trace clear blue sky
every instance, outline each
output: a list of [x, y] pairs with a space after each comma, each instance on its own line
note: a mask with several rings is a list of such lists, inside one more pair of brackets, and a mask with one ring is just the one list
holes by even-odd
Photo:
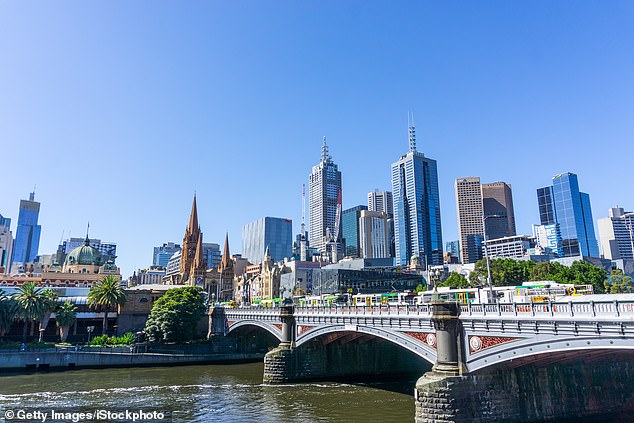
[[327, 135], [332, 156], [342, 172], [344, 208], [366, 203], [367, 191], [390, 188], [390, 164], [407, 150], [407, 111], [414, 111], [419, 150], [438, 161], [444, 241], [458, 239], [453, 185], [455, 177], [480, 176], [484, 182], [502, 180], [513, 185], [518, 233], [530, 233], [530, 224], [538, 222], [536, 188], [549, 184], [553, 175], [569, 170], [578, 174], [582, 191], [590, 193], [595, 221], [616, 204], [634, 210], [634, 192], [631, 167], [634, 154], [634, 1], [480, 1], [476, 2], [370, 1], [276, 1], [174, 2], [152, 1], [69, 2], [0, 2], [0, 214], [12, 218], [15, 232], [19, 202], [37, 185], [36, 199], [41, 202], [41, 255], [54, 252], [62, 234], [82, 237], [90, 220], [91, 236], [118, 243], [119, 264], [125, 276], [151, 263], [152, 247], [168, 241], [182, 242], [194, 191], [198, 193], [199, 215], [205, 241], [221, 243], [228, 231], [232, 253], [241, 251], [241, 226], [262, 216], [290, 217], [298, 231], [301, 213], [301, 187], [319, 157], [322, 136]]

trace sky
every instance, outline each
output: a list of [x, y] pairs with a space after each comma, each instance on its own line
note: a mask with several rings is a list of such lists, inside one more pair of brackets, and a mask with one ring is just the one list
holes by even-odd
[[550, 184], [553, 175], [570, 171], [578, 174], [581, 191], [589, 192], [595, 221], [617, 205], [634, 210], [631, 164], [634, 151], [634, 4], [630, 1], [331, 1], [151, 1], [68, 2], [0, 1], [0, 214], [12, 218], [14, 237], [19, 205], [36, 186], [36, 200], [41, 202], [40, 254], [52, 254], [62, 238], [84, 236], [90, 221], [90, 237], [118, 243], [118, 262], [124, 276], [152, 264], [152, 247], [171, 241], [181, 243], [195, 192], [204, 241], [222, 244], [228, 232], [231, 253], [241, 253], [241, 227], [263, 216], [291, 218], [297, 233], [301, 220], [301, 187], [319, 158], [323, 135], [342, 174], [344, 209], [366, 203], [368, 191], [390, 189], [390, 165], [408, 150], [407, 112], [414, 113], [418, 150], [438, 162], [444, 242], [457, 239], [454, 179], [478, 175], [483, 182], [504, 181], [512, 185], [518, 234], [530, 234], [532, 223], [539, 223], [536, 189]]

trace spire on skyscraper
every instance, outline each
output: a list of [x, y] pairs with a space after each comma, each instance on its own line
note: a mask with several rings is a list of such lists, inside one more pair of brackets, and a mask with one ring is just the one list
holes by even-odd
[[331, 157], [328, 152], [328, 148], [326, 142], [326, 136], [324, 136], [323, 139], [322, 150], [321, 161], [322, 163], [326, 163], [331, 161]]
[[410, 114], [408, 111], [408, 135], [410, 151], [416, 151], [416, 145], [415, 128], [414, 123], [413, 112]]

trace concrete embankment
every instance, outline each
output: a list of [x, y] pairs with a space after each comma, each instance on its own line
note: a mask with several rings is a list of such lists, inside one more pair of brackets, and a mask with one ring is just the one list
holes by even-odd
[[258, 353], [202, 354], [180, 354], [146, 353], [104, 352], [69, 351], [58, 351], [41, 351], [7, 352], [0, 353], [0, 373], [28, 370], [37, 370], [54, 369], [58, 370], [78, 368], [138, 367], [147, 366], [155, 366], [197, 364], [205, 364], [256, 361], [262, 360], [264, 354]]

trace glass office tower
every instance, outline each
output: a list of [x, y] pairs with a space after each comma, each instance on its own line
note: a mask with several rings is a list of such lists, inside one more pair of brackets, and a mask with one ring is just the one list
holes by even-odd
[[268, 246], [270, 254], [273, 261], [277, 262], [292, 257], [292, 222], [290, 219], [270, 217], [265, 217], [259, 219], [244, 226], [242, 232], [242, 237], [243, 247], [242, 252], [244, 257], [254, 264], [261, 264]]
[[361, 210], [368, 210], [368, 207], [363, 205], [359, 205], [342, 212], [342, 236], [345, 241], [345, 255], [349, 257], [361, 257], [360, 238], [360, 228], [359, 219], [361, 215]]
[[425, 157], [423, 153], [416, 151], [415, 133], [413, 123], [409, 123], [409, 135], [410, 151], [404, 155], [396, 162], [392, 164], [391, 173], [393, 200], [396, 260], [396, 265], [408, 265], [413, 254], [419, 256], [422, 263], [429, 265], [443, 265], [443, 253], [437, 167], [436, 160]]
[[563, 257], [585, 256], [592, 257], [599, 257], [598, 245], [594, 229], [589, 195], [579, 191], [578, 179], [576, 174], [568, 172], [553, 177], [553, 186], [539, 188], [537, 192], [541, 224], [546, 225], [558, 224], [561, 237], [561, 244], [558, 249]]
[[33, 262], [38, 254], [41, 227], [38, 223], [40, 204], [39, 202], [34, 201], [34, 192], [30, 194], [29, 200], [20, 200], [20, 206], [16, 234], [13, 248], [12, 259], [13, 264], [17, 262], [22, 263]]

